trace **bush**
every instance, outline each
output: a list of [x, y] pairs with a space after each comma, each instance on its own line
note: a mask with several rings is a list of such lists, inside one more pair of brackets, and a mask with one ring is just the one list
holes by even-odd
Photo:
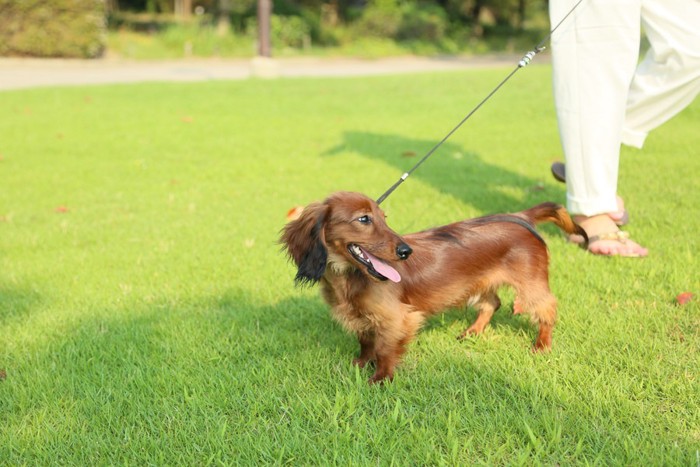
[[99, 56], [104, 51], [106, 27], [104, 0], [0, 0], [0, 55], [9, 56], [60, 57], [91, 58]]
[[444, 10], [436, 5], [419, 3], [419, 4], [408, 3], [403, 9], [402, 21], [397, 33], [398, 40], [415, 40], [438, 41], [444, 38], [447, 28], [447, 18]]
[[414, 41], [419, 40], [435, 42], [444, 39], [447, 29], [448, 22], [444, 10], [436, 5], [419, 2], [408, 2], [400, 4], [393, 0], [375, 0], [366, 7], [360, 19], [355, 23], [354, 27], [358, 36], [366, 36], [395, 39], [401, 41]]
[[300, 16], [286, 16], [272, 15], [271, 20], [271, 33], [273, 45], [277, 47], [282, 47], [303, 48], [309, 45], [310, 35], [310, 27]]
[[363, 11], [361, 17], [355, 22], [354, 27], [358, 36], [363, 37], [367, 36], [374, 37], [391, 38], [395, 37], [400, 27], [402, 19], [402, 13], [397, 2], [393, 0], [374, 0], [367, 5]]
[[[311, 35], [311, 25], [300, 16], [284, 16], [273, 14], [270, 19], [270, 30], [272, 45], [276, 48], [305, 48], [310, 45]], [[257, 38], [258, 32], [257, 18], [250, 18], [247, 23], [246, 30], [251, 37]]]

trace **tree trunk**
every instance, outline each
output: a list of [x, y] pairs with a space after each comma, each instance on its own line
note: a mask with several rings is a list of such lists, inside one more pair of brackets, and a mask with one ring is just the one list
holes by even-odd
[[522, 31], [524, 27], [525, 18], [526, 12], [527, 0], [519, 0], [518, 3], [518, 12], [517, 25], [516, 23], [517, 30]]
[[271, 20], [272, 5], [271, 0], [258, 0], [258, 8], [257, 12], [258, 24], [258, 38], [259, 42], [258, 47], [258, 55], [264, 57], [271, 57], [270, 18]]
[[174, 0], [174, 11], [175, 15], [180, 17], [187, 18], [191, 17], [192, 9], [192, 0]]
[[119, 0], [107, 0], [106, 5], [106, 12], [109, 13], [118, 12], [119, 10]]
[[217, 23], [217, 35], [221, 37], [225, 36], [230, 33], [231, 27], [231, 0], [219, 0], [218, 3], [216, 25]]
[[471, 11], [471, 19], [473, 23], [477, 23], [479, 19], [481, 12], [482, 8], [484, 7], [485, 1], [483, 0], [476, 0], [473, 5]]

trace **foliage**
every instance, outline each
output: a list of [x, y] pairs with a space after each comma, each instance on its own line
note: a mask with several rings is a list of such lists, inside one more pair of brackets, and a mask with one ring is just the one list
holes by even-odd
[[76, 57], [91, 58], [101, 55], [105, 45], [105, 23], [104, 0], [0, 0], [0, 56]]
[[[270, 30], [272, 46], [279, 49], [290, 48], [302, 49], [309, 46], [311, 39], [311, 26], [299, 16], [282, 16], [273, 14], [270, 19]], [[258, 33], [257, 26], [257, 20], [251, 19], [246, 29], [251, 37], [256, 38]]]
[[399, 3], [394, 0], [376, 0], [363, 9], [359, 18], [352, 24], [351, 28], [353, 39], [368, 37], [375, 37], [391, 39], [399, 41], [423, 41], [437, 43], [444, 40], [448, 25], [447, 17], [443, 9], [435, 5], [419, 2], [413, 2]]
[[448, 23], [447, 16], [444, 10], [434, 5], [423, 3], [408, 3], [402, 9], [402, 21], [396, 35], [396, 39], [401, 40], [415, 40], [433, 42], [443, 40], [448, 27]]
[[[568, 242], [554, 229], [542, 228], [551, 254], [551, 284], [560, 304], [552, 354], [532, 355], [528, 349], [536, 331], [525, 317], [511, 315], [512, 295], [504, 293], [504, 304], [483, 336], [458, 343], [455, 338], [476, 314], [474, 310], [454, 310], [430, 320], [411, 347], [393, 383], [379, 388], [365, 384], [371, 372], [351, 367], [358, 344], [333, 322], [316, 289], [294, 288], [294, 270], [275, 243], [288, 210], [344, 188], [378, 196], [512, 70], [508, 68], [346, 79], [256, 80], [181, 84], [167, 83], [39, 89], [1, 93], [0, 114], [0, 460], [8, 465], [270, 465], [695, 465], [700, 444], [700, 301], [674, 305], [678, 292], [700, 292], [697, 273], [700, 219], [696, 214], [700, 101], [651, 134], [643, 151], [624, 150], [619, 187], [632, 214], [631, 236], [652, 250], [644, 260], [595, 258]], [[534, 63], [509, 82], [383, 204], [393, 228], [402, 233], [492, 212], [514, 211], [545, 200], [564, 201], [564, 187], [549, 176], [549, 163], [561, 154], [551, 94], [551, 67]]]
[[[104, 0], [30, 0], [24, 1], [0, 0], [0, 13], [3, 23], [0, 29], [0, 55], [94, 57], [102, 54], [106, 41], [111, 55], [129, 57], [168, 58], [182, 56], [249, 56], [256, 50], [257, 21], [255, 0], [228, 1], [212, 0], [194, 0], [196, 14], [187, 18], [172, 14], [172, 0], [108, 0], [109, 39], [105, 39]], [[328, 2], [319, 0], [275, 1], [271, 23], [274, 54], [314, 53], [322, 54], [364, 49], [363, 55], [372, 56], [394, 51], [398, 53], [450, 53], [475, 51], [477, 42], [510, 40], [532, 31], [542, 32], [547, 26], [545, 0], [448, 0], [441, 2], [418, 0], [371, 0], [367, 2]]]
[[360, 17], [355, 24], [357, 31], [357, 35], [362, 36], [394, 37], [398, 33], [402, 18], [402, 14], [397, 0], [375, 0], [369, 2], [367, 7], [364, 8]]
[[218, 33], [214, 24], [209, 21], [184, 23], [166, 19], [162, 17], [119, 15], [111, 19], [113, 27], [107, 38], [107, 49], [111, 54], [132, 59], [184, 58], [191, 57], [250, 56], [256, 53], [252, 38], [243, 35], [229, 34], [222, 36]]
[[[542, 1], [517, 2], [506, 0], [495, 2], [473, 1], [436, 3], [419, 0], [372, 0], [364, 4], [348, 2], [325, 2], [276, 0], [274, 4], [271, 28], [273, 55], [313, 54], [318, 55], [334, 54], [357, 55], [369, 57], [390, 54], [433, 54], [528, 50], [545, 34], [548, 23], [546, 12]], [[147, 37], [142, 40], [152, 45], [149, 50], [156, 51], [155, 43], [161, 42], [163, 23], [157, 16], [146, 16], [153, 19], [124, 21], [124, 18], [140, 18], [130, 13], [112, 13], [112, 25], [119, 29], [111, 32], [110, 47], [115, 53], [127, 56], [149, 56], [149, 51], [127, 50], [119, 47], [125, 40], [118, 35], [133, 36], [133, 31], [142, 31]], [[230, 13], [231, 25], [238, 44], [249, 43], [244, 47], [236, 47], [238, 54], [249, 55], [256, 49], [257, 33], [257, 22], [255, 2], [236, 2]], [[203, 31], [196, 35], [198, 40], [225, 42], [228, 38], [207, 37], [218, 13], [214, 2], [206, 2], [203, 14], [190, 24], [176, 21], [172, 16], [167, 16], [168, 30], [189, 29], [196, 25]], [[216, 49], [221, 56], [233, 53], [231, 47], [223, 45], [218, 47], [193, 47], [192, 49]], [[526, 24], [518, 18], [516, 4], [526, 5]], [[481, 20], [484, 11], [489, 11], [496, 21]], [[185, 42], [178, 47], [162, 46], [176, 52], [187, 48]]]
[[[446, 16], [441, 8], [424, 3], [406, 3], [388, 8], [382, 13], [365, 15], [359, 10], [353, 21], [331, 25], [327, 24], [328, 19], [307, 9], [278, 9], [271, 20], [273, 56], [289, 56], [311, 54], [318, 56], [333, 55], [372, 57], [413, 54], [427, 55], [448, 54], [472, 54], [500, 52], [520, 53], [530, 49], [546, 35], [547, 21], [542, 11], [535, 11], [525, 28], [518, 30], [506, 25], [479, 26], [457, 25]], [[247, 57], [255, 54], [257, 39], [257, 18], [250, 12], [232, 14], [233, 32], [225, 35], [218, 34], [212, 17], [206, 14], [187, 22], [179, 21], [170, 16], [123, 13], [111, 15], [108, 48], [111, 54], [131, 58], [171, 58], [193, 56]], [[382, 16], [396, 18], [391, 21], [377, 22], [376, 18]]]

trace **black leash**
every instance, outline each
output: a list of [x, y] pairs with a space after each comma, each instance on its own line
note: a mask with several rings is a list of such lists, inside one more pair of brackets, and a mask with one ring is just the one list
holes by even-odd
[[440, 141], [413, 166], [410, 170], [405, 173], [381, 196], [377, 199], [376, 203], [380, 204], [394, 191], [443, 144], [448, 139], [480, 108], [519, 70], [527, 66], [534, 57], [545, 49], [544, 45], [561, 25], [573, 12], [583, 0], [579, 0], [571, 9], [536, 47], [524, 55], [513, 70], [477, 105]]

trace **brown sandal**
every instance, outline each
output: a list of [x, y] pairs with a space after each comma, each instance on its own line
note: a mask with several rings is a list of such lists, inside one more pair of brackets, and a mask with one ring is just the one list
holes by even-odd
[[[625, 231], [614, 231], [591, 236], [588, 240], [587, 244], [581, 242], [581, 247], [590, 251], [590, 246], [596, 242], [601, 241], [615, 241], [625, 246], [630, 240], [630, 234]], [[622, 254], [606, 254], [591, 252], [593, 254], [601, 256], [605, 256], [638, 257], [647, 256], [640, 253]]]

